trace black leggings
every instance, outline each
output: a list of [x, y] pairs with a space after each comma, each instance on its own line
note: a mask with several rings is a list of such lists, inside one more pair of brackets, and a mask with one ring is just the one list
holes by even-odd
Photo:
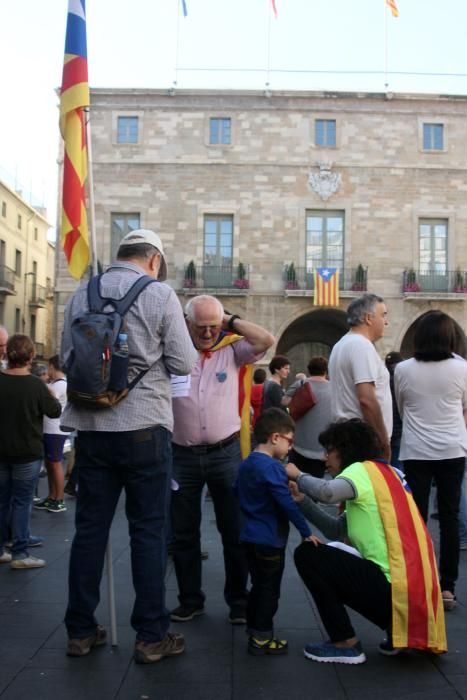
[[340, 642], [354, 637], [355, 633], [345, 607], [347, 605], [384, 630], [390, 629], [392, 612], [391, 597], [391, 585], [378, 565], [372, 562], [327, 545], [319, 545], [315, 547], [312, 543], [304, 542], [295, 551], [295, 563], [298, 571], [313, 598], [331, 642]]

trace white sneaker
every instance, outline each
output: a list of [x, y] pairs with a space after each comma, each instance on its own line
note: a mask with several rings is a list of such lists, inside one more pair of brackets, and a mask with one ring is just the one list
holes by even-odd
[[22, 569], [39, 568], [44, 567], [46, 563], [45, 560], [37, 558], [32, 556], [27, 557], [22, 559], [13, 559], [10, 564], [10, 569]]
[[0, 563], [7, 563], [11, 562], [12, 558], [12, 555], [8, 552], [4, 551], [2, 555], [0, 555]]

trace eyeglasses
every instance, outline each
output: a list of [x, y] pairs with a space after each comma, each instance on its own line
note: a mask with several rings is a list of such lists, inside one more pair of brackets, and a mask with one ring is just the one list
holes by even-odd
[[294, 442], [294, 439], [286, 435], [282, 434], [278, 434], [279, 436], [280, 437], [284, 439], [288, 442], [289, 447], [293, 447], [292, 446]]

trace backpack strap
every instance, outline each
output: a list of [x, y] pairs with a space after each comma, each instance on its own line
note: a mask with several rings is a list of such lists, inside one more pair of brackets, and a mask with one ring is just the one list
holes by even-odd
[[89, 311], [93, 313], [102, 313], [105, 306], [109, 305], [113, 306], [116, 312], [123, 318], [131, 306], [136, 300], [139, 294], [151, 283], [158, 281], [145, 274], [138, 278], [128, 291], [126, 295], [120, 299], [108, 298], [102, 296], [100, 292], [100, 285], [102, 274], [91, 278], [88, 284], [87, 293]]

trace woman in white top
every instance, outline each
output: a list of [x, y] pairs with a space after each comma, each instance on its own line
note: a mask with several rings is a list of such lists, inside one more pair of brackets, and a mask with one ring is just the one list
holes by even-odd
[[395, 394], [403, 425], [400, 452], [400, 460], [404, 463], [405, 475], [422, 516], [426, 522], [428, 515], [430, 489], [433, 479], [437, 485], [440, 532], [440, 578], [445, 608], [449, 610], [455, 606], [456, 600], [454, 593], [458, 572], [459, 550], [459, 535], [458, 518], [461, 488], [467, 444], [466, 418], [467, 414], [467, 362], [455, 355], [456, 333], [453, 320], [442, 311], [430, 311], [418, 322], [414, 339], [414, 357], [397, 365], [395, 372]]

